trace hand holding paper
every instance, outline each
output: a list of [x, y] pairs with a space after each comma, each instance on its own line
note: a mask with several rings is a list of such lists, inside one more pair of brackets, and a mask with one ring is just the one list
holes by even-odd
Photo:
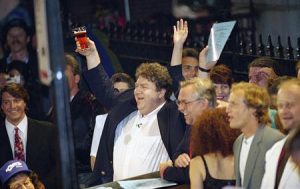
[[228, 21], [230, 22], [217, 23], [213, 24], [213, 26], [211, 29], [211, 30], [208, 43], [208, 49], [207, 60], [208, 64], [210, 62], [216, 61], [219, 59], [223, 49], [232, 31], [234, 26], [236, 23], [236, 21]]

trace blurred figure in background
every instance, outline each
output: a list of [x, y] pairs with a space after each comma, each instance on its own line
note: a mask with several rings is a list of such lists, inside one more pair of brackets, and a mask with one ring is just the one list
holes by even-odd
[[124, 73], [114, 73], [116, 74], [112, 75], [111, 80], [113, 84], [114, 88], [120, 92], [122, 92], [130, 88], [134, 88], [134, 83], [135, 85], [134, 81], [128, 74]]

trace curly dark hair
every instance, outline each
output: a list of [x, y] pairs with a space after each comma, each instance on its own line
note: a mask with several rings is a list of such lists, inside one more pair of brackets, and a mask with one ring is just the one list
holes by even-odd
[[222, 64], [221, 64], [212, 68], [210, 72], [210, 79], [211, 79], [213, 83], [220, 84], [228, 84], [231, 88], [232, 82], [233, 84], [233, 79], [232, 72], [230, 68]]
[[216, 108], [212, 109], [208, 109], [204, 111], [197, 119], [192, 127], [191, 142], [192, 151], [194, 156], [203, 155], [210, 153], [221, 153], [223, 157], [233, 154], [233, 144], [236, 139], [240, 134], [240, 130], [230, 128], [229, 123], [228, 116], [226, 112], [225, 108]]
[[172, 80], [170, 75], [166, 67], [163, 66], [158, 63], [154, 62], [155, 63], [143, 63], [137, 68], [135, 76], [136, 77], [136, 81], [139, 77], [143, 77], [152, 82], [155, 84], [157, 91], [161, 91], [159, 90], [164, 89], [166, 90], [165, 96], [165, 99], [169, 99], [170, 96], [172, 92]]

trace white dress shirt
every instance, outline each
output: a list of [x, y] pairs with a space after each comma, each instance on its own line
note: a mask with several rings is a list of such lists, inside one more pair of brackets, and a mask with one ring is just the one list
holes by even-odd
[[9, 139], [13, 155], [14, 158], [15, 156], [14, 152], [15, 136], [15, 127], [18, 127], [19, 131], [19, 135], [23, 143], [24, 152], [25, 156], [25, 160], [26, 158], [26, 150], [27, 138], [28, 124], [28, 120], [26, 114], [25, 116], [20, 123], [16, 126], [11, 123], [6, 119], [5, 120], [5, 125], [6, 129]]
[[118, 180], [136, 176], [138, 175], [145, 174], [159, 170], [159, 166], [160, 162], [164, 162], [170, 159], [170, 158], [164, 145], [161, 136], [157, 119], [157, 114], [164, 104], [162, 104], [157, 108], [147, 115], [143, 116], [137, 111], [133, 112], [123, 120], [121, 121], [116, 130], [115, 136], [115, 140], [113, 156], [114, 180]]
[[104, 114], [100, 115], [97, 115], [96, 118], [94, 130], [93, 135], [91, 149], [90, 156], [92, 156], [96, 157], [99, 145], [99, 144], [102, 134], [105, 122], [108, 114]]
[[248, 156], [250, 149], [254, 136], [254, 135], [246, 139], [245, 136], [243, 139], [240, 155], [239, 167], [241, 178], [241, 182], [243, 186], [243, 184], [244, 176], [246, 164], [247, 162]]

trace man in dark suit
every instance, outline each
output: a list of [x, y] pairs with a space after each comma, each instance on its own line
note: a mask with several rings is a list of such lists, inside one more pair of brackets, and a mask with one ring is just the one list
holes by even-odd
[[56, 155], [57, 141], [56, 132], [51, 124], [47, 122], [43, 122], [31, 119], [32, 118], [27, 117], [25, 111], [28, 100], [28, 94], [22, 86], [18, 84], [13, 83], [5, 86], [1, 91], [1, 108], [5, 116], [5, 121], [1, 123], [0, 130], [0, 165], [2, 165], [9, 160], [16, 159], [24, 160], [32, 170], [36, 172], [44, 183], [47, 188], [56, 188], [57, 186], [56, 180], [57, 170], [56, 171], [57, 166]]
[[78, 180], [80, 185], [86, 187], [90, 186], [94, 182], [94, 178], [92, 172], [90, 164], [90, 151], [92, 140], [92, 136], [94, 129], [95, 119], [98, 114], [102, 114], [106, 113], [104, 108], [89, 91], [80, 88], [81, 77], [80, 66], [78, 62], [73, 55], [69, 54], [65, 54], [65, 62], [66, 64], [65, 73], [68, 83], [70, 99], [70, 109], [72, 124], [74, 143], [75, 149], [76, 169], [78, 176]]
[[105, 107], [109, 108], [109, 112], [100, 141], [94, 171], [98, 172], [102, 182], [107, 182], [124, 178], [156, 171], [158, 171], [160, 162], [170, 159], [175, 151], [184, 134], [185, 126], [183, 117], [178, 110], [175, 102], [170, 102], [168, 99], [171, 93], [171, 79], [167, 69], [156, 63], [143, 64], [137, 69], [136, 74], [137, 82], [136, 80], [135, 89], [129, 89], [121, 93], [117, 94], [112, 85], [100, 62], [100, 58], [93, 42], [89, 40], [89, 49], [81, 50], [79, 44], [76, 51], [87, 57], [88, 71], [83, 74], [96, 97]]
[[280, 132], [268, 126], [269, 121], [268, 110], [270, 100], [267, 91], [261, 87], [251, 83], [239, 83], [233, 85], [229, 99], [229, 104], [226, 110], [228, 114], [231, 128], [241, 129], [242, 133], [236, 140], [233, 147], [235, 160], [234, 164], [235, 168], [236, 182], [237, 186], [241, 186], [246, 189], [259, 189], [261, 185], [262, 180], [265, 170], [265, 154], [272, 146], [275, 143], [284, 137]]

